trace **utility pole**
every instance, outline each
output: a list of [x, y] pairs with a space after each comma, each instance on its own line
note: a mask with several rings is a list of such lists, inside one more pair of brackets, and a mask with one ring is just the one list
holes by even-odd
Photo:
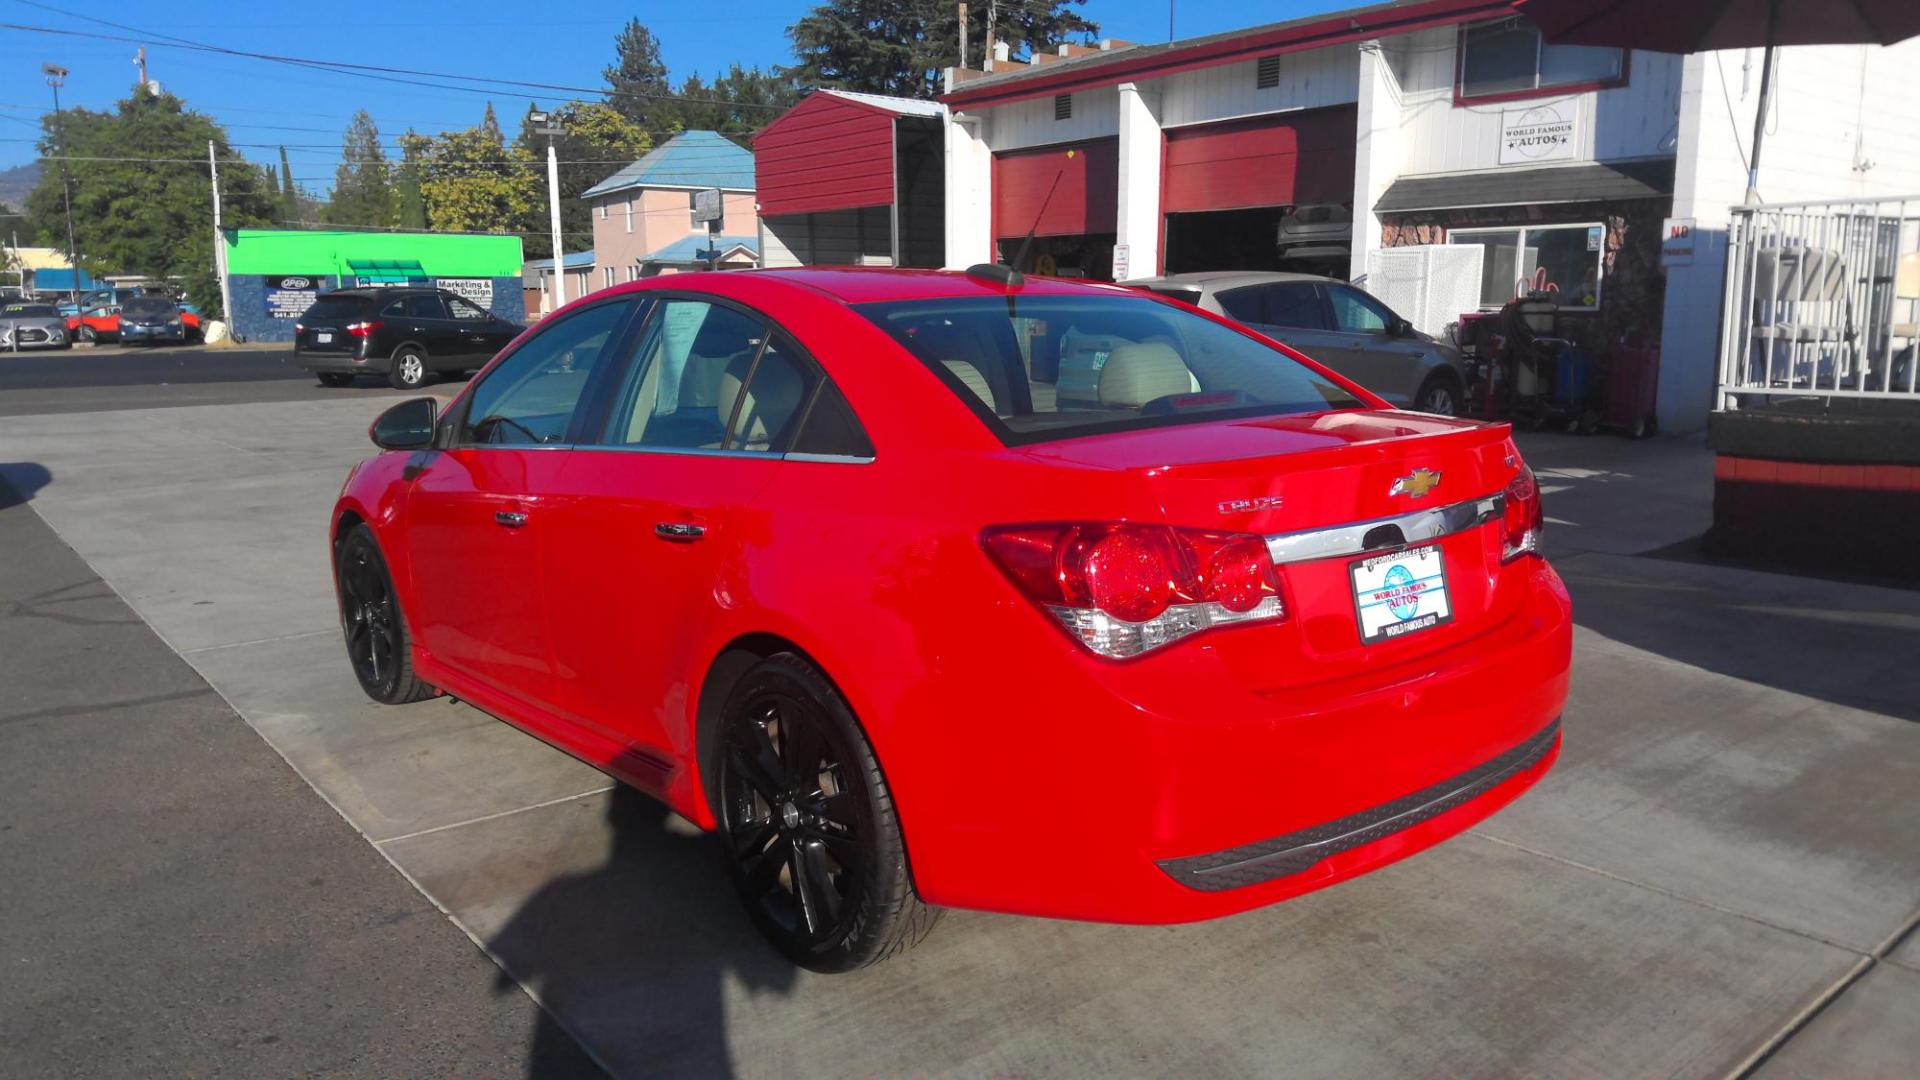
[[958, 20], [959, 62], [957, 66], [963, 69], [967, 67], [968, 53], [968, 4], [961, 1], [958, 5]]
[[985, 50], [983, 56], [983, 69], [992, 70], [994, 61], [996, 40], [995, 27], [997, 20], [997, 0], [989, 0], [988, 7], [988, 16], [985, 37]]
[[208, 149], [213, 205], [214, 247], [216, 270], [220, 291], [223, 314], [227, 322], [229, 338], [239, 341], [231, 298], [221, 212], [221, 197], [214, 140], [208, 140]]
[[67, 252], [72, 276], [69, 299], [77, 303], [80, 269], [77, 259], [77, 248], [71, 202], [71, 182], [67, 159], [67, 147], [64, 131], [64, 118], [60, 103], [59, 91], [70, 71], [64, 67], [47, 62], [41, 68], [53, 93], [55, 116], [55, 136], [60, 159], [63, 196], [68, 238]]
[[139, 75], [139, 85], [144, 92], [149, 83], [145, 49], [143, 44], [137, 50], [136, 57], [134, 62], [138, 69]]
[[555, 308], [566, 304], [566, 275], [563, 260], [561, 200], [555, 138], [564, 130], [550, 113], [534, 112], [529, 114], [529, 119], [534, 125], [534, 133], [547, 135], [547, 166], [549, 193], [552, 255]]

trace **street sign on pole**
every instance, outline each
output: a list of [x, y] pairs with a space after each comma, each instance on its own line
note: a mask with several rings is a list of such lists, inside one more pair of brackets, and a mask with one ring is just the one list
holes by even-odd
[[691, 197], [692, 219], [693, 224], [707, 224], [712, 229], [717, 229], [724, 224], [724, 204], [720, 190], [715, 187], [693, 192]]

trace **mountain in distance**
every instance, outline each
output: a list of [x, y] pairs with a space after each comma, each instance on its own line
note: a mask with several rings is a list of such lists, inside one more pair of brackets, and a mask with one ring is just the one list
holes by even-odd
[[[12, 208], [12, 212], [18, 212], [25, 204], [29, 194], [39, 182], [41, 174], [40, 162], [30, 163], [0, 171], [0, 204]], [[8, 220], [0, 225], [12, 225], [17, 223]]]

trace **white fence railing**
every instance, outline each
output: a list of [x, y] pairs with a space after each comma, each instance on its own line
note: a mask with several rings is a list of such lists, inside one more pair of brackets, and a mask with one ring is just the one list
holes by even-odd
[[1807, 396], [1908, 399], [1920, 402], [1920, 375], [1915, 346], [1920, 343], [1920, 194], [1901, 198], [1766, 205], [1736, 208], [1730, 225], [1720, 341], [1718, 408], [1736, 408], [1744, 401]]

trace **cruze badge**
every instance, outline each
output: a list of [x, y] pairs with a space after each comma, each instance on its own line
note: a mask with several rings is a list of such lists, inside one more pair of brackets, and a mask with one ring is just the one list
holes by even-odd
[[1245, 513], [1263, 510], [1277, 509], [1282, 503], [1281, 496], [1260, 496], [1255, 498], [1224, 500], [1217, 504], [1218, 511], [1223, 514]]
[[1426, 468], [1421, 468], [1395, 480], [1388, 491], [1390, 496], [1404, 495], [1416, 498], [1426, 496], [1439, 485], [1442, 476], [1441, 472]]

